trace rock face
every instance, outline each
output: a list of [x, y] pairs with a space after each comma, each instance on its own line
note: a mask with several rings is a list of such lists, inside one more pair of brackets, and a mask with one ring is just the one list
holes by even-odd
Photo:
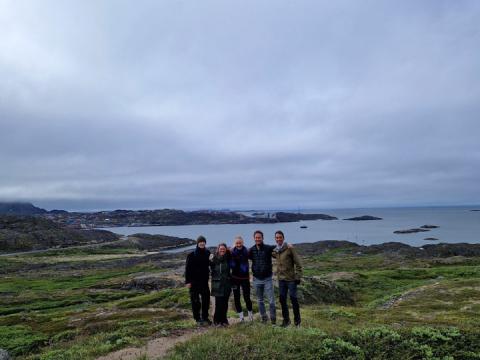
[[6, 350], [2, 349], [0, 349], [0, 360], [11, 360], [11, 358], [9, 354]]
[[0, 202], [0, 214], [11, 215], [38, 215], [47, 213], [47, 211], [43, 209], [36, 207], [32, 203], [10, 202]]
[[361, 216], [349, 218], [344, 219], [344, 220], [355, 221], [363, 221], [378, 220], [382, 220], [384, 219], [377, 217], [368, 215], [365, 215]]

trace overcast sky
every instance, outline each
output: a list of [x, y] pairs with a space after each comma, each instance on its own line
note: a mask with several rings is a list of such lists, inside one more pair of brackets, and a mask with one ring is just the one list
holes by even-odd
[[45, 208], [88, 209], [141, 208], [322, 208], [470, 204], [480, 204], [480, 1], [317, 1], [244, 1], [72, 1], [0, 0], [0, 199], [30, 201]]

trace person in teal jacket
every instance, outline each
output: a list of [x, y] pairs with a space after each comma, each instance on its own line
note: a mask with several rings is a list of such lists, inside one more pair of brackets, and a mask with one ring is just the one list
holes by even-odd
[[231, 291], [231, 277], [230, 258], [231, 256], [226, 244], [223, 243], [217, 246], [217, 250], [210, 261], [211, 275], [211, 293], [215, 298], [214, 324], [218, 326], [227, 326], [228, 324], [227, 314], [228, 308], [228, 303]]

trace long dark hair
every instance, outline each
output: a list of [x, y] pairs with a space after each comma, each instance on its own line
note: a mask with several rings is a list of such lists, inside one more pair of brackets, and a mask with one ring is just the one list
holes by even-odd
[[215, 255], [218, 256], [219, 256], [219, 251], [220, 247], [224, 246], [226, 250], [225, 255], [229, 255], [229, 253], [230, 253], [228, 248], [226, 244], [227, 243], [220, 243], [217, 247], [216, 252], [215, 250]]

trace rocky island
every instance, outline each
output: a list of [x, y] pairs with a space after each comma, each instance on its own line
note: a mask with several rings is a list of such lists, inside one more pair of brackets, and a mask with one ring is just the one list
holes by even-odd
[[362, 221], [379, 220], [383, 220], [382, 218], [368, 215], [364, 215], [356, 217], [348, 218], [342, 220], [357, 221]]
[[63, 210], [55, 210], [49, 211], [36, 207], [31, 204], [5, 203], [0, 208], [0, 214], [25, 215], [32, 215], [44, 218], [69, 227], [80, 229], [115, 227], [159, 226], [213, 224], [256, 224], [290, 222], [297, 222], [303, 220], [337, 220], [336, 217], [324, 214], [312, 214], [281, 212], [271, 212], [268, 217], [249, 216], [240, 212], [225, 210], [221, 211], [215, 210], [207, 210], [187, 211], [172, 209], [144, 210], [122, 210], [91, 212], [70, 212]]

